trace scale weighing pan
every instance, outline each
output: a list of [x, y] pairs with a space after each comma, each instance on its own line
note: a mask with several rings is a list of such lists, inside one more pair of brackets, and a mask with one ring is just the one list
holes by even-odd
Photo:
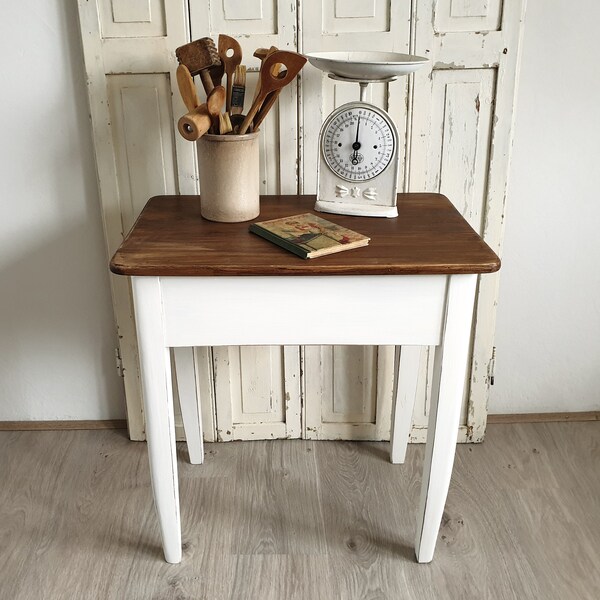
[[392, 52], [368, 51], [361, 52], [347, 51], [338, 51], [336, 52], [321, 52], [305, 54], [311, 64], [322, 71], [330, 73], [337, 77], [357, 81], [370, 81], [375, 82], [406, 75], [415, 71], [429, 60], [423, 57]]

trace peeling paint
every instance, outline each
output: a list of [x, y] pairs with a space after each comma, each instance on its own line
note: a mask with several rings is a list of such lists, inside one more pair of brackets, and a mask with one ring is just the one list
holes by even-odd
[[466, 430], [467, 428], [467, 439], [470, 441], [472, 441], [473, 437], [473, 426], [471, 425], [467, 425]]

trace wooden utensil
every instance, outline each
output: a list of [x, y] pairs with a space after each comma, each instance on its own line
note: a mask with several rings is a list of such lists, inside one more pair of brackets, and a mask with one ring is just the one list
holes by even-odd
[[278, 98], [281, 91], [281, 88], [268, 94], [260, 109], [256, 115], [253, 121], [253, 131], [258, 131], [260, 125]]
[[214, 85], [209, 72], [209, 69], [220, 64], [219, 54], [213, 40], [209, 37], [205, 37], [180, 47], [175, 50], [179, 63], [185, 65], [192, 76], [200, 74], [203, 86], [207, 95], [214, 89]]
[[[278, 48], [274, 46], [269, 47], [271, 48], [257, 48], [253, 54], [257, 58], [261, 61], [261, 67], [262, 69], [262, 64], [265, 58], [274, 52], [278, 50]], [[256, 85], [254, 94], [253, 98], [253, 102], [255, 101], [260, 91], [260, 78], [259, 78]], [[272, 74], [277, 75], [279, 71], [281, 65], [279, 65], [279, 68], [275, 67]]]
[[[230, 114], [230, 119], [234, 133], [237, 134], [239, 133], [239, 130], [246, 116], [242, 114]], [[249, 128], [248, 133], [252, 133], [252, 128]]]
[[[297, 75], [307, 61], [306, 57], [293, 52], [279, 50], [269, 55], [263, 62], [259, 76], [260, 86], [260, 91], [245, 119], [239, 131], [240, 135], [245, 134], [269, 93], [279, 90], [292, 81]], [[277, 63], [281, 63], [286, 67], [286, 71], [273, 76], [272, 69]]]
[[218, 54], [224, 66], [224, 70], [227, 77], [226, 87], [227, 91], [226, 100], [226, 110], [229, 112], [231, 108], [231, 103], [233, 76], [235, 69], [241, 63], [242, 57], [242, 52], [240, 44], [234, 38], [220, 33], [218, 40]]
[[230, 118], [229, 113], [225, 112], [226, 113], [219, 114], [219, 133], [223, 135], [232, 132], [233, 130], [232, 124]]
[[200, 103], [198, 97], [196, 88], [193, 79], [189, 70], [184, 64], [180, 64], [177, 69], [176, 74], [179, 90], [184, 103], [188, 111], [193, 111]]
[[226, 91], [223, 86], [216, 86], [208, 97], [207, 100], [207, 105], [208, 111], [211, 116], [213, 126], [217, 132], [218, 131], [219, 121], [219, 117], [225, 101]]
[[209, 68], [209, 73], [214, 86], [222, 85], [222, 81], [224, 73], [224, 65], [221, 61], [220, 63]]
[[245, 97], [246, 83], [246, 65], [238, 65], [235, 70], [234, 74], [231, 101], [231, 114], [241, 114], [243, 111]]
[[178, 129], [183, 138], [190, 141], [196, 141], [210, 129], [213, 122], [219, 115], [225, 100], [226, 90], [221, 86], [216, 86], [208, 95], [207, 102], [199, 106], [179, 119], [178, 124]]

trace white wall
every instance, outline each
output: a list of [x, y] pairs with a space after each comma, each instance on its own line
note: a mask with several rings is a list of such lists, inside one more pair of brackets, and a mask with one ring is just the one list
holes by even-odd
[[[39, 0], [6, 4], [0, 26], [0, 72], [2, 76], [2, 109], [0, 113], [0, 210], [0, 420], [103, 419], [124, 417], [123, 385], [114, 368], [115, 329], [113, 321], [89, 121], [76, 4], [59, 0]], [[490, 412], [600, 410], [597, 378], [600, 374], [600, 245], [597, 231], [600, 224], [600, 81], [593, 41], [600, 18], [600, 5], [593, 0], [573, 4], [558, 0], [530, 1], [527, 11], [498, 314], [496, 385], [491, 389]]]
[[558, 0], [528, 0], [511, 172], [496, 336], [497, 346], [496, 384], [492, 389], [489, 410], [494, 413], [600, 410], [600, 111], [600, 69], [598, 65], [597, 28], [600, 18], [600, 4], [595, 0], [581, 0], [575, 3]]
[[0, 71], [2, 95], [0, 118], [0, 420], [107, 419], [125, 417], [122, 383], [115, 370], [114, 349], [117, 345], [111, 303], [90, 128], [76, 2], [58, 0], [4, 3], [0, 23]]

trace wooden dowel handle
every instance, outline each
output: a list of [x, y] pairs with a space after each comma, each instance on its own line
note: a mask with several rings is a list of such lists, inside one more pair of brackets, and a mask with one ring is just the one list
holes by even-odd
[[251, 108], [239, 129], [239, 135], [245, 134], [250, 126], [256, 114], [262, 105], [262, 104], [266, 96], [259, 92], [259, 96], [255, 100]]
[[210, 75], [209, 69], [205, 69], [200, 72], [200, 77], [206, 94], [208, 95], [213, 89], [215, 87], [212, 79]]
[[181, 117], [178, 122], [178, 129], [183, 138], [189, 141], [196, 141], [210, 129], [212, 121], [211, 116], [208, 111], [206, 104], [202, 104], [194, 110]]
[[267, 96], [255, 118], [253, 122], [253, 130], [257, 131], [259, 127], [272, 107], [276, 101], [281, 91], [281, 89], [272, 92]]

